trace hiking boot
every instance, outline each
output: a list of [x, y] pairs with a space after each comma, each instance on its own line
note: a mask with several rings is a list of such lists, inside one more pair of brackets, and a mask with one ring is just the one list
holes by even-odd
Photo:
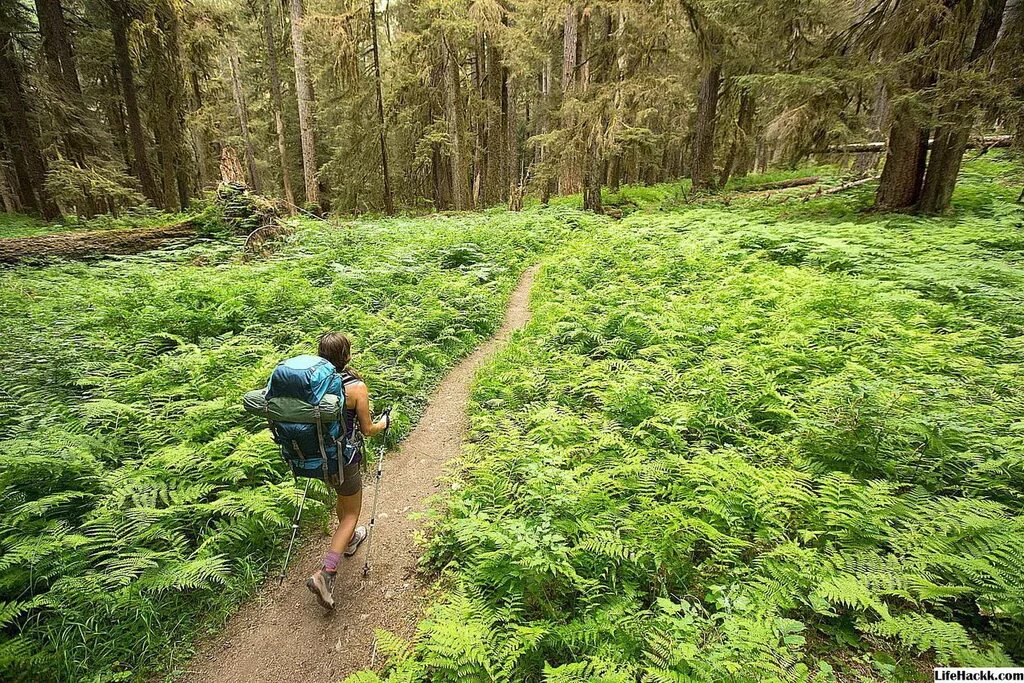
[[333, 610], [335, 605], [333, 595], [333, 590], [336, 574], [320, 569], [306, 580], [306, 586], [316, 597], [321, 606], [329, 610]]
[[358, 526], [353, 533], [352, 539], [344, 551], [344, 556], [351, 556], [355, 554], [359, 546], [367, 536], [367, 530], [365, 526]]

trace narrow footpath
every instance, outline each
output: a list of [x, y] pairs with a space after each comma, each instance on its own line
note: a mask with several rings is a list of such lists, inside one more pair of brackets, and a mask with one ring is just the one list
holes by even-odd
[[[230, 619], [223, 632], [204, 646], [188, 666], [182, 680], [198, 683], [336, 683], [353, 672], [370, 666], [374, 651], [374, 631], [379, 627], [409, 638], [422, 613], [425, 589], [415, 575], [419, 551], [413, 536], [423, 523], [409, 516], [426, 510], [428, 498], [440, 490], [439, 480], [448, 462], [458, 457], [469, 424], [466, 410], [475, 371], [516, 331], [529, 321], [528, 297], [538, 266], [526, 270], [512, 295], [500, 331], [457, 365], [437, 388], [415, 430], [402, 443], [397, 453], [387, 455], [374, 534], [371, 577], [362, 579], [363, 551], [342, 561], [335, 590], [336, 608], [332, 613], [321, 609], [303, 583], [319, 566], [328, 539], [324, 535], [307, 536], [280, 588], [274, 578]], [[367, 523], [372, 502], [373, 475], [364, 473], [364, 497], [360, 523]]]

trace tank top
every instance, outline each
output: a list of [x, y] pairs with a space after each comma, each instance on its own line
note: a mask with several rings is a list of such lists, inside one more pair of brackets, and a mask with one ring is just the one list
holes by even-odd
[[[343, 411], [343, 415], [345, 432], [351, 440], [362, 439], [361, 434], [357, 428], [356, 408], [350, 408], [346, 407]], [[363, 382], [347, 369], [341, 372], [342, 385], [347, 389], [352, 384]]]

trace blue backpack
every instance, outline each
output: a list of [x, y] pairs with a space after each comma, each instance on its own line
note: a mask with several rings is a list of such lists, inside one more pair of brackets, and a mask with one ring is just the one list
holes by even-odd
[[[332, 363], [318, 356], [302, 355], [282, 361], [274, 370], [264, 393], [266, 404], [281, 406], [293, 405], [291, 413], [303, 416], [304, 422], [277, 421], [266, 415], [271, 432], [294, 476], [319, 479], [329, 484], [340, 485], [344, 480], [343, 468], [340, 464], [339, 453], [345, 464], [357, 463], [360, 450], [344, 419], [345, 391], [341, 377]], [[325, 396], [338, 396], [337, 409], [333, 414], [324, 414]]]

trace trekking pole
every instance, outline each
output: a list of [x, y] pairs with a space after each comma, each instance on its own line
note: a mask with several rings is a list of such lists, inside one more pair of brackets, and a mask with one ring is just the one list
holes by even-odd
[[295, 517], [293, 520], [291, 536], [283, 566], [279, 578], [279, 586], [283, 584], [290, 558], [297, 535], [301, 516], [311, 480], [307, 478], [306, 482]]
[[384, 412], [387, 417], [387, 421], [378, 455], [374, 489], [374, 496], [371, 508], [371, 516], [367, 532], [366, 547], [364, 558], [364, 565], [362, 573], [364, 579], [368, 577], [370, 572], [370, 555], [372, 540], [372, 535], [375, 524], [380, 484], [383, 472], [383, 463], [386, 450], [386, 437], [391, 425], [391, 408]]

